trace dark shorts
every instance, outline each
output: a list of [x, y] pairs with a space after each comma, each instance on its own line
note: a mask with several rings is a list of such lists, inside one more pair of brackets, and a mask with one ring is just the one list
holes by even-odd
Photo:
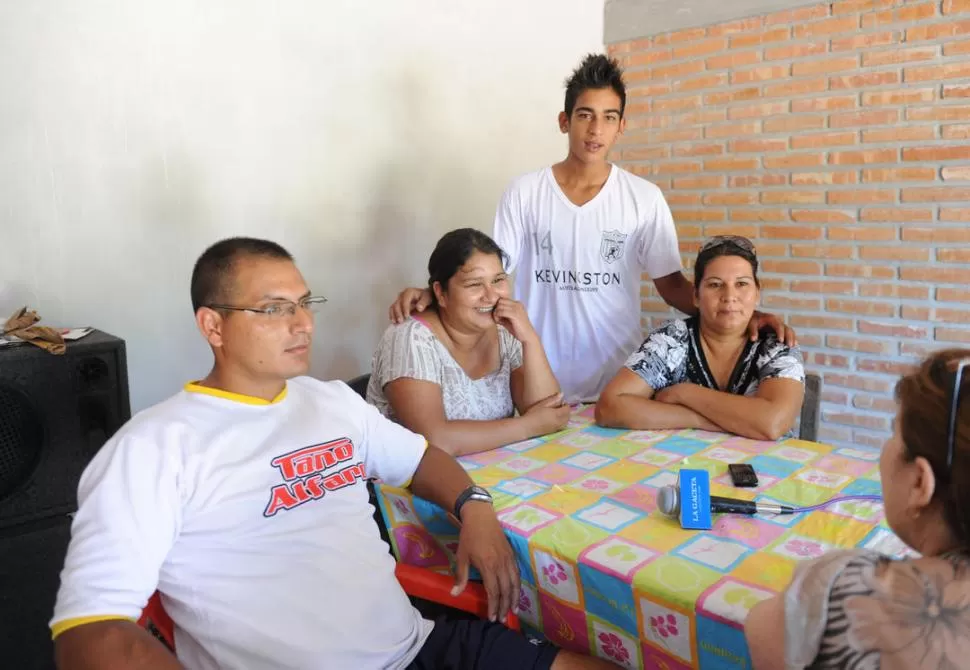
[[558, 652], [558, 648], [547, 643], [534, 644], [523, 635], [509, 629], [502, 624], [481, 620], [448, 619], [443, 617], [437, 619], [429, 638], [407, 670], [549, 670]]

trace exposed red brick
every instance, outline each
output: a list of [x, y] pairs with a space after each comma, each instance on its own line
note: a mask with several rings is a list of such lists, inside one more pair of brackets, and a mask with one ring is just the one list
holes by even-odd
[[736, 68], [760, 63], [762, 59], [762, 55], [760, 51], [756, 51], [734, 52], [710, 57], [706, 59], [705, 63], [708, 70], [718, 70], [725, 69], [732, 70]]
[[906, 29], [906, 34], [905, 38], [907, 42], [913, 42], [925, 40], [933, 40], [945, 38], [949, 38], [970, 33], [970, 20], [950, 22], [923, 24], [913, 26]]
[[847, 265], [827, 264], [826, 269], [826, 274], [835, 277], [850, 277], [884, 279], [894, 279], [897, 274], [897, 269], [883, 265], [877, 266], [853, 264]]
[[955, 125], [942, 126], [941, 130], [942, 139], [970, 139], [970, 124], [959, 124]]
[[786, 184], [788, 180], [785, 174], [777, 174], [759, 173], [761, 174], [741, 175], [733, 175], [728, 178], [728, 186], [732, 188], [749, 188], [762, 187], [781, 186]]
[[831, 227], [827, 229], [827, 236], [829, 240], [846, 241], [879, 241], [884, 242], [898, 240], [898, 233], [894, 227], [871, 227], [848, 226], [844, 227]]
[[843, 245], [805, 245], [793, 244], [791, 248], [791, 255], [795, 258], [810, 258], [819, 259], [846, 260], [852, 258], [854, 251], [851, 246]]
[[860, 333], [884, 336], [911, 338], [927, 338], [928, 332], [926, 327], [909, 325], [902, 325], [898, 323], [890, 324], [860, 320], [858, 323], [858, 329]]
[[908, 23], [921, 21], [934, 16], [936, 12], [936, 2], [909, 3], [901, 7], [862, 16], [862, 28], [869, 28], [894, 23]]
[[836, 38], [831, 40], [831, 51], [836, 52], [861, 49], [869, 49], [875, 47], [886, 46], [895, 44], [899, 42], [901, 34], [897, 31], [885, 31], [885, 32], [861, 34], [847, 37]]
[[935, 339], [944, 342], [949, 342], [970, 343], [970, 330], [963, 330], [951, 328], [945, 328], [941, 327], [935, 329]]
[[876, 340], [869, 338], [863, 339], [859, 338], [848, 337], [841, 335], [828, 335], [826, 338], [826, 346], [831, 348], [871, 354], [889, 355], [896, 353], [897, 349], [896, 343], [884, 340]]
[[764, 59], [768, 61], [779, 60], [788, 60], [809, 57], [827, 53], [828, 49], [828, 43], [824, 41], [818, 42], [790, 44], [768, 47], [764, 49]]
[[921, 102], [929, 102], [934, 100], [936, 96], [936, 88], [911, 88], [907, 89], [882, 90], [878, 91], [865, 91], [862, 95], [862, 104], [866, 106], [897, 105], [906, 105]]
[[894, 382], [887, 379], [860, 375], [831, 373], [826, 372], [823, 378], [824, 383], [842, 387], [871, 392], [887, 392], [891, 390]]
[[825, 155], [821, 153], [795, 153], [782, 156], [766, 156], [764, 159], [764, 167], [770, 169], [780, 168], [785, 169], [809, 167], [813, 167], [823, 165], [825, 161]]
[[864, 283], [859, 286], [859, 295], [867, 297], [898, 298], [904, 299], [925, 300], [929, 298], [929, 289], [926, 287], [901, 285], [897, 284], [880, 284]]
[[729, 215], [730, 221], [749, 222], [780, 222], [788, 220], [787, 210], [781, 209], [762, 209], [749, 210], [745, 209], [734, 209], [730, 211]]
[[730, 38], [729, 45], [731, 49], [740, 48], [745, 48], [770, 43], [782, 41], [789, 39], [791, 34], [791, 27], [784, 26], [750, 34], [734, 36]]
[[[905, 223], [928, 222], [932, 220], [934, 212], [930, 209], [914, 208], [879, 208], [873, 207], [863, 209], [860, 215], [860, 220], [867, 222], [888, 222]], [[906, 239], [904, 231], [904, 240]]]
[[801, 223], [822, 223], [826, 224], [839, 223], [851, 223], [855, 221], [855, 216], [848, 212], [827, 208], [818, 210], [806, 209], [795, 209], [790, 213], [794, 221]]
[[854, 184], [858, 182], [858, 174], [854, 171], [838, 171], [836, 172], [796, 172], [791, 174], [791, 182], [793, 186], [816, 185], [837, 185]]
[[793, 28], [793, 37], [797, 39], [800, 38], [818, 36], [849, 32], [858, 29], [860, 24], [858, 16], [850, 15], [848, 16], [836, 17], [814, 22], [796, 24]]
[[803, 315], [793, 314], [790, 319], [791, 325], [796, 328], [816, 328], [828, 330], [851, 330], [853, 326], [853, 319], [836, 317]]
[[858, 97], [855, 95], [837, 95], [839, 96], [817, 97], [793, 100], [791, 103], [793, 113], [819, 111], [834, 111], [854, 109], [858, 108]]
[[832, 90], [853, 89], [898, 84], [900, 81], [899, 73], [895, 71], [886, 71], [882, 72], [873, 72], [854, 75], [838, 76], [829, 78], [829, 85]]

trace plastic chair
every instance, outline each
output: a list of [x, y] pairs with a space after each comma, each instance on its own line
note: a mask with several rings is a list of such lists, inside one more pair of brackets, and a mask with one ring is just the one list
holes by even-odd
[[[396, 576], [404, 591], [410, 596], [428, 601], [473, 614], [483, 619], [488, 618], [488, 606], [487, 595], [483, 584], [469, 580], [464, 591], [458, 597], [452, 596], [450, 592], [454, 582], [452, 577], [432, 570], [398, 562], [395, 571]], [[518, 616], [510, 612], [504, 625], [515, 631], [521, 630]]]
[[150, 598], [137, 623], [147, 630], [170, 650], [174, 652], [175, 648], [174, 635], [174, 624], [162, 605], [160, 598], [160, 594], [156, 591]]

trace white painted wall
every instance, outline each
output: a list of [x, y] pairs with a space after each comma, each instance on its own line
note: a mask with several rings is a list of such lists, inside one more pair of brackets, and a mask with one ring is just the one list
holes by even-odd
[[602, 50], [603, 8], [601, 0], [372, 0], [98, 0], [33, 0], [0, 3], [0, 319], [24, 303], [38, 310], [49, 326], [93, 325], [127, 340], [133, 410], [152, 404], [208, 370], [211, 355], [193, 326], [187, 286], [192, 264], [208, 243], [238, 233], [273, 238], [294, 252], [313, 290], [331, 298], [317, 324], [313, 374], [345, 378], [368, 369], [373, 348], [386, 323], [386, 307], [400, 286], [424, 282], [427, 257], [440, 234], [455, 227], [474, 226], [490, 232], [496, 202], [510, 177], [564, 157], [565, 143], [556, 126], [564, 78], [586, 52]]

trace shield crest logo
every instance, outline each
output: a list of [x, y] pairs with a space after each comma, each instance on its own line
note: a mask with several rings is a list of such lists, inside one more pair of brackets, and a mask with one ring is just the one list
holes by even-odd
[[621, 259], [624, 251], [625, 243], [628, 235], [615, 230], [611, 231], [605, 231], [602, 236], [600, 251], [602, 258], [608, 263], [612, 263]]

